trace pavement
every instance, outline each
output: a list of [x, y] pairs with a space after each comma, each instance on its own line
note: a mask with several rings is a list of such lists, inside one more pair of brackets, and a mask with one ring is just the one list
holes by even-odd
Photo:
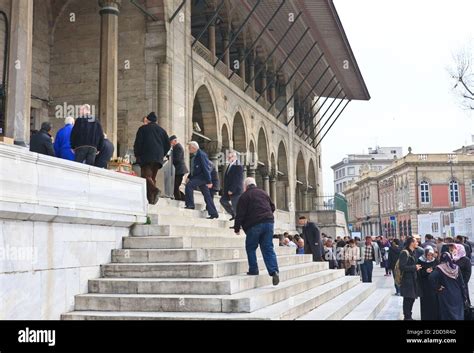
[[[373, 276], [373, 282], [376, 284], [377, 288], [390, 288], [393, 292], [386, 305], [379, 314], [376, 318], [376, 320], [403, 320], [403, 312], [402, 308], [403, 298], [395, 295], [395, 290], [393, 277], [389, 276], [385, 277], [385, 269], [378, 267], [374, 267]], [[421, 320], [420, 311], [420, 301], [418, 298], [414, 303], [412, 315], [414, 320]], [[471, 280], [469, 287], [470, 298], [474, 298], [474, 285]]]

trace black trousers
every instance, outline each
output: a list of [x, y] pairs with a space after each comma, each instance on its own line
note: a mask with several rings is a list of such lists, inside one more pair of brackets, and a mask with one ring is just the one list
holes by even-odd
[[175, 200], [184, 201], [185, 199], [185, 194], [179, 191], [179, 188], [182, 182], [184, 176], [183, 174], [177, 175], [179, 174], [175, 174], [174, 187], [174, 196]]
[[415, 300], [415, 298], [411, 298], [405, 297], [403, 299], [403, 310], [404, 320], [412, 320], [412, 311]]
[[95, 147], [87, 146], [83, 146], [75, 149], [75, 161], [80, 163], [84, 163], [84, 161], [87, 165], [94, 166], [97, 153], [97, 149]]

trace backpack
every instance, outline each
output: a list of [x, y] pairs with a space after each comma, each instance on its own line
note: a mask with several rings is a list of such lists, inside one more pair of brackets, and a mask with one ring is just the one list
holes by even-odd
[[[394, 270], [394, 280], [395, 284], [399, 287], [401, 284], [402, 276], [403, 274], [401, 270], [400, 271], [399, 259], [398, 259], [395, 265]], [[403, 250], [402, 252], [408, 252], [407, 250]]]

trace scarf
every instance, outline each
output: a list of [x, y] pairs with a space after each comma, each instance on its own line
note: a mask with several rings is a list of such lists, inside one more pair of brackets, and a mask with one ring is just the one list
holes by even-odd
[[464, 245], [460, 244], [455, 244], [456, 249], [456, 253], [453, 257], [454, 261], [457, 261], [463, 257], [467, 256], [466, 255], [466, 253]]
[[434, 251], [432, 247], [431, 246], [427, 246], [425, 249], [424, 254], [418, 259], [421, 261], [427, 263], [431, 263], [435, 261], [435, 260], [434, 256], [432, 260], [428, 260], [427, 257], [428, 254], [434, 254]]
[[442, 273], [448, 277], [456, 280], [459, 274], [459, 267], [455, 264], [454, 263], [450, 253], [446, 252], [441, 255], [440, 263], [437, 267]]

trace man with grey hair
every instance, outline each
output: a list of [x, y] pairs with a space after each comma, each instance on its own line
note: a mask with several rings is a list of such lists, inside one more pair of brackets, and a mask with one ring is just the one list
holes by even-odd
[[221, 204], [224, 208], [232, 217], [230, 221], [234, 220], [236, 212], [239, 199], [243, 191], [243, 168], [240, 164], [237, 158], [237, 155], [235, 151], [229, 151], [227, 158], [229, 164], [224, 174], [224, 180], [223, 195], [220, 200]]
[[104, 140], [104, 133], [101, 125], [95, 117], [90, 115], [91, 111], [89, 104], [81, 105], [80, 112], [80, 117], [78, 117], [72, 129], [70, 138], [71, 146], [75, 153], [75, 162], [84, 163], [94, 167], [97, 151], [102, 149]]
[[195, 209], [194, 198], [194, 190], [199, 188], [204, 197], [209, 215], [208, 219], [214, 219], [218, 218], [218, 213], [213, 200], [210, 190], [213, 186], [211, 176], [210, 162], [206, 153], [201, 150], [198, 143], [192, 140], [188, 145], [191, 156], [190, 170], [188, 180], [185, 189], [185, 199], [186, 209]]
[[75, 157], [74, 153], [71, 147], [70, 138], [74, 123], [74, 118], [70, 116], [65, 118], [65, 125], [57, 132], [54, 143], [54, 149], [57, 157], [63, 159], [74, 161]]
[[279, 272], [277, 260], [273, 245], [274, 223], [274, 216], [275, 206], [272, 202], [268, 194], [263, 190], [256, 187], [256, 183], [254, 178], [246, 178], [244, 182], [244, 192], [241, 196], [237, 205], [237, 210], [234, 227], [235, 234], [240, 234], [240, 229], [243, 228], [246, 234], [246, 250], [248, 259], [249, 267], [248, 275], [258, 275], [259, 273], [256, 251], [259, 245], [268, 273], [272, 278], [273, 285], [278, 285], [279, 281]]

